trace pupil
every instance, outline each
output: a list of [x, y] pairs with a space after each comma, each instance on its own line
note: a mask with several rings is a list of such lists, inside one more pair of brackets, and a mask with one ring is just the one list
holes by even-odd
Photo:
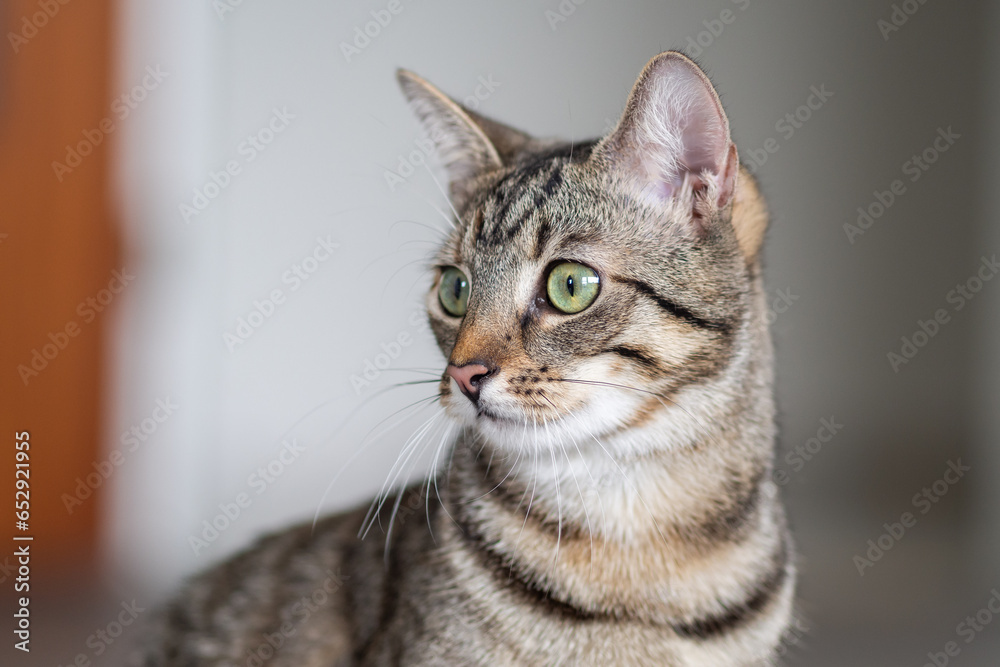
[[460, 296], [462, 287], [462, 281], [460, 278], [456, 278], [454, 285], [454, 297], [457, 302]]
[[575, 296], [575, 292], [574, 281], [573, 276], [567, 276], [567, 288], [569, 293], [571, 297]]

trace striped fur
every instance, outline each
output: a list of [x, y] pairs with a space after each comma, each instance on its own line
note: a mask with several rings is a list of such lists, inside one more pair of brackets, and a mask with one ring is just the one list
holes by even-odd
[[[669, 52], [651, 60], [637, 82], [618, 128], [602, 140], [575, 145], [541, 141], [465, 110], [415, 75], [400, 73], [401, 86], [441, 151], [456, 212], [455, 228], [438, 253], [436, 266], [461, 268], [472, 284], [466, 315], [453, 318], [439, 304], [436, 283], [427, 300], [430, 321], [442, 351], [455, 368], [474, 362], [490, 369], [475, 401], [465, 398], [450, 375], [444, 373], [439, 387], [443, 408], [460, 429], [433, 494], [421, 486], [404, 489], [385, 506], [401, 508], [389, 530], [358, 539], [367, 515], [360, 509], [269, 537], [247, 552], [191, 581], [164, 611], [146, 665], [768, 665], [792, 619], [795, 567], [782, 507], [770, 474], [775, 436], [771, 355], [759, 261], [767, 211], [749, 174], [738, 169], [725, 115], [706, 77], [685, 57]], [[586, 264], [600, 275], [600, 292], [592, 306], [571, 316], [557, 311], [546, 299], [545, 278], [551, 265], [568, 260]]]

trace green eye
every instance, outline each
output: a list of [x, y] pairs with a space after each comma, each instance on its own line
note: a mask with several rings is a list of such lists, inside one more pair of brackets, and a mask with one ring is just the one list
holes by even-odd
[[547, 292], [550, 303], [562, 312], [569, 314], [577, 313], [589, 307], [595, 300], [599, 291], [600, 278], [595, 271], [584, 265], [572, 262], [560, 263], [552, 269], [547, 280]]
[[447, 267], [442, 274], [438, 292], [441, 305], [446, 312], [455, 317], [462, 317], [466, 314], [470, 290], [470, 284], [464, 273], [456, 267]]

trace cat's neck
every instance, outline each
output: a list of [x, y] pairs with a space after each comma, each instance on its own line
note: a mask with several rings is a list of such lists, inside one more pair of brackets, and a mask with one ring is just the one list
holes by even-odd
[[774, 483], [757, 475], [745, 476], [742, 470], [763, 468], [739, 459], [757, 450], [736, 437], [725, 443], [718, 440], [725, 433], [711, 432], [712, 446], [688, 446], [619, 458], [604, 450], [612, 442], [518, 455], [471, 447], [461, 440], [454, 451], [446, 488], [447, 523], [461, 531], [474, 548], [504, 564], [509, 579], [580, 610], [666, 623], [703, 613], [694, 602], [708, 591], [716, 591], [720, 599], [736, 598], [758, 572], [762, 559], [775, 559], [775, 572], [784, 567], [784, 545], [780, 543], [782, 519]]
[[516, 452], [496, 450], [488, 445], [467, 446], [464, 438], [457, 444], [451, 466], [460, 483], [453, 493], [467, 502], [485, 494], [503, 498], [502, 508], [521, 520], [557, 526], [563, 533], [586, 534], [598, 539], [625, 544], [664, 539], [667, 533], [719, 532], [739, 524], [755, 509], [769, 463], [753, 441], [771, 438], [771, 433], [755, 433], [753, 428], [739, 432], [712, 426], [676, 432], [663, 423], [665, 416], [637, 430], [604, 438], [594, 437], [565, 446]]

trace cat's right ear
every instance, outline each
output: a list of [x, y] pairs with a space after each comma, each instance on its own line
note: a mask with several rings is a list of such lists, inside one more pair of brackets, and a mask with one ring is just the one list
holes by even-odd
[[690, 209], [706, 204], [712, 209], [720, 210], [729, 205], [735, 192], [738, 169], [736, 149], [730, 137], [729, 123], [717, 94], [707, 77], [695, 63], [678, 52], [664, 52], [650, 60], [641, 73], [631, 92], [624, 112], [615, 130], [594, 149], [594, 158], [629, 180], [643, 197], [657, 204], [668, 206], [690, 201]]
[[[435, 147], [436, 152], [448, 175], [450, 196], [456, 208], [461, 208], [468, 194], [471, 181], [481, 174], [503, 166], [502, 154], [495, 142], [500, 144], [500, 149], [507, 150], [507, 144], [518, 144], [522, 137], [526, 140], [527, 136], [477, 115], [466, 109], [428, 82], [411, 71], [400, 69], [397, 73], [397, 80], [412, 109]], [[494, 140], [487, 134], [490, 129], [497, 135]]]

